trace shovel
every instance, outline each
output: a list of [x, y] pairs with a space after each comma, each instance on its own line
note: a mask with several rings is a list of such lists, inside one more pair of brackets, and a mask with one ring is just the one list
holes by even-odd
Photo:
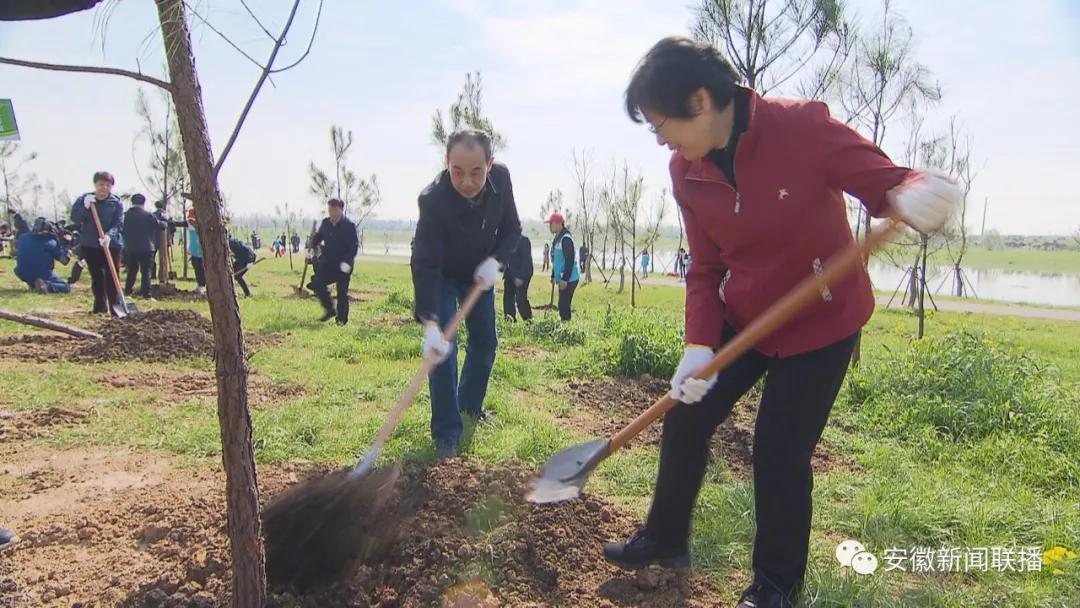
[[[365, 530], [361, 510], [371, 517], [386, 502], [397, 476], [397, 467], [373, 471], [373, 466], [383, 447], [436, 364], [434, 358], [425, 358], [400, 399], [389, 413], [375, 440], [353, 468], [304, 482], [273, 499], [263, 512], [266, 553], [266, 567], [269, 579], [275, 584], [294, 584], [301, 588], [319, 585], [329, 581], [360, 550]], [[444, 340], [452, 340], [460, 324], [486, 289], [477, 283], [471, 290], [443, 332]]]
[[[716, 374], [736, 360], [762, 339], [786, 323], [828, 289], [828, 285], [835, 284], [853, 271], [900, 226], [900, 222], [891, 219], [886, 226], [874, 232], [860, 245], [853, 245], [838, 253], [825, 264], [821, 273], [809, 276], [769, 308], [720, 349], [705, 367], [693, 374], [694, 378], [705, 379]], [[679, 403], [667, 393], [610, 439], [597, 439], [565, 449], [551, 457], [545, 464], [539, 477], [534, 480], [526, 498], [533, 503], [549, 503], [576, 498], [599, 463], [625, 445], [634, 437]]]
[[[115, 286], [116, 292], [116, 300], [112, 306], [113, 313], [119, 318], [123, 318], [138, 311], [134, 304], [129, 305], [126, 301], [113, 258], [109, 247], [102, 247], [105, 256], [109, 271]], [[89, 208], [97, 230], [100, 239], [104, 238], [105, 234], [95, 205], [91, 204]]]

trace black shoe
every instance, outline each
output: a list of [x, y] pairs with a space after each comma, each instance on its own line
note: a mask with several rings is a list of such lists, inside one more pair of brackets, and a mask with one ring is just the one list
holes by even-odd
[[687, 568], [692, 564], [687, 549], [678, 549], [665, 546], [646, 537], [643, 527], [636, 532], [624, 543], [608, 543], [603, 550], [604, 556], [607, 561], [626, 570], [638, 570], [654, 564], [666, 568]]
[[10, 548], [15, 542], [17, 537], [12, 530], [5, 528], [0, 528], [0, 551]]
[[785, 593], [766, 583], [756, 580], [742, 592], [737, 608], [794, 608], [797, 603], [797, 591]]
[[435, 455], [438, 460], [447, 460], [455, 458], [458, 454], [458, 450], [456, 441], [441, 441], [436, 443], [435, 450]]
[[323, 316], [318, 320], [321, 322], [326, 322], [334, 318], [335, 318], [335, 313], [331, 312], [325, 312]]

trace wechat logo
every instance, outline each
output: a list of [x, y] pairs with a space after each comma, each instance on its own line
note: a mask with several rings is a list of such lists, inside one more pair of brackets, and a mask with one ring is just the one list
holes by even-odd
[[878, 561], [875, 555], [866, 550], [865, 546], [860, 542], [853, 540], [845, 540], [838, 545], [835, 552], [835, 557], [840, 563], [842, 568], [850, 568], [859, 575], [869, 575], [874, 573], [878, 567]]

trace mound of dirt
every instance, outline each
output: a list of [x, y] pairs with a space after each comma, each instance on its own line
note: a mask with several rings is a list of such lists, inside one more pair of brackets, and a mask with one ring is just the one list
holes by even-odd
[[196, 311], [187, 310], [156, 309], [143, 313], [134, 314], [122, 319], [108, 319], [97, 328], [103, 337], [80, 346], [68, 357], [75, 362], [99, 362], [125, 360], [137, 360], [147, 362], [158, 362], [184, 358], [203, 357], [214, 357], [214, 343], [210, 321]]
[[[305, 595], [277, 588], [267, 605], [283, 608], [351, 606], [605, 606], [716, 606], [721, 598], [704, 575], [655, 571], [634, 575], [609, 566], [600, 555], [601, 543], [627, 536], [636, 526], [632, 517], [594, 496], [555, 505], [530, 505], [521, 496], [530, 473], [517, 467], [482, 468], [458, 460], [422, 468], [414, 466], [403, 471], [382, 517], [368, 523], [378, 550], [332, 588]], [[169, 470], [154, 462], [92, 463], [68, 468], [59, 473], [85, 477], [106, 466], [140, 472], [105, 484], [79, 479], [30, 499], [55, 505], [63, 488], [87, 488], [63, 511], [42, 512], [28, 504], [14, 511], [27, 514], [13, 523], [22, 535], [21, 545], [0, 564], [0, 585], [12, 595], [14, 605], [206, 607], [228, 605], [229, 559], [221, 473]], [[259, 469], [263, 501], [296, 480], [296, 465]]]
[[178, 289], [174, 284], [155, 284], [151, 286], [151, 297], [158, 300], [168, 300], [192, 302], [201, 301], [206, 301], [208, 297], [204, 294], [199, 294], [194, 291]]
[[30, 333], [24, 334], [0, 337], [0, 357], [10, 358], [40, 362], [48, 362], [65, 358], [81, 346], [88, 342], [81, 339], [49, 333]]
[[[212, 371], [185, 371], [181, 372], [167, 369], [160, 369], [136, 374], [127, 374], [111, 372], [98, 375], [95, 380], [98, 384], [118, 389], [152, 390], [163, 398], [216, 397], [217, 393], [216, 377]], [[271, 406], [296, 397], [304, 392], [303, 387], [293, 384], [276, 382], [255, 372], [250, 372], [248, 378], [248, 404], [253, 407], [262, 407]]]
[[[592, 436], [607, 437], [614, 435], [656, 400], [671, 388], [667, 381], [646, 376], [636, 380], [597, 379], [584, 382], [569, 382], [564, 393], [573, 406], [572, 417], [567, 419], [567, 424]], [[713, 458], [722, 460], [731, 474], [742, 479], [753, 475], [753, 435], [760, 395], [751, 390], [734, 408], [730, 416], [717, 429], [712, 441], [711, 450]], [[811, 458], [814, 472], [823, 472], [840, 468], [847, 469], [858, 468], [854, 462], [821, 441]], [[630, 445], [659, 445], [662, 427], [658, 421], [646, 429], [632, 441]]]
[[49, 427], [59, 425], [70, 425], [82, 423], [89, 417], [88, 413], [55, 406], [44, 410], [37, 410], [16, 412], [5, 410], [0, 410], [0, 441], [9, 441], [37, 437], [47, 434]]

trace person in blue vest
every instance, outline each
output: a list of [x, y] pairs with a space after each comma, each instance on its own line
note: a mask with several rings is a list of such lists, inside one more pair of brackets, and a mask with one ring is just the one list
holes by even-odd
[[579, 281], [579, 269], [577, 261], [576, 250], [571, 234], [565, 223], [565, 217], [556, 211], [546, 221], [552, 234], [555, 235], [550, 249], [552, 265], [552, 283], [558, 285], [559, 293], [558, 306], [561, 320], [568, 322], [571, 318], [571, 311], [573, 296]]
[[206, 293], [206, 283], [201, 242], [197, 228], [197, 217], [194, 207], [187, 209], [187, 240], [189, 257], [194, 271], [197, 286], [195, 292], [200, 295]]
[[15, 275], [31, 288], [41, 293], [70, 293], [70, 287], [66, 280], [57, 275], [53, 270], [56, 261], [66, 264], [70, 261], [68, 245], [60, 239], [58, 228], [41, 217], [35, 219], [32, 230], [18, 237], [16, 244], [16, 260]]

